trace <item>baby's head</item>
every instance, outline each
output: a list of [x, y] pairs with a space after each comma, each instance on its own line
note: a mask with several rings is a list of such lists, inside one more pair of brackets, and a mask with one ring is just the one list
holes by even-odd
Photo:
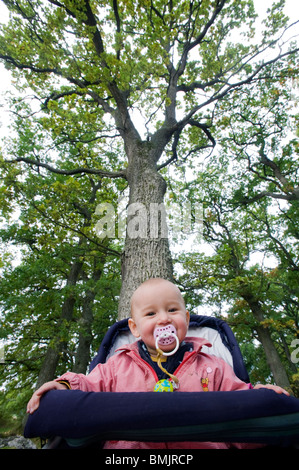
[[[169, 281], [159, 278], [152, 278], [140, 285], [134, 293], [131, 299], [131, 317], [129, 320], [129, 326], [132, 333], [136, 338], [141, 338], [152, 355], [156, 354], [156, 343], [154, 334], [155, 328], [163, 328], [169, 325], [175, 328], [179, 343], [183, 341], [186, 335], [188, 328], [190, 316], [178, 287]], [[161, 348], [164, 352], [168, 353], [175, 347], [172, 343]]]

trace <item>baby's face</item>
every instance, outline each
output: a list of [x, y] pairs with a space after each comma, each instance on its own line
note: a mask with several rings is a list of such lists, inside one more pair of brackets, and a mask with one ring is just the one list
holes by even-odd
[[[168, 325], [173, 325], [176, 329], [177, 334], [180, 344], [184, 339], [187, 332], [190, 317], [178, 288], [170, 282], [162, 280], [151, 280], [153, 281], [140, 286], [134, 294], [132, 298], [132, 318], [129, 319], [129, 326], [132, 333], [136, 338], [141, 337], [151, 354], [155, 356], [156, 352], [154, 333], [155, 328]], [[168, 352], [173, 349], [173, 345], [166, 345], [161, 348], [164, 352]]]

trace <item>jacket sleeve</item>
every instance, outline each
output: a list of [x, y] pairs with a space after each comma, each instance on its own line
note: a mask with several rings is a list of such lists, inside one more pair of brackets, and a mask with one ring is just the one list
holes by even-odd
[[68, 372], [57, 378], [56, 381], [67, 381], [69, 384], [71, 389], [84, 391], [91, 392], [108, 392], [113, 391], [113, 386], [115, 374], [114, 373], [114, 365], [112, 361], [109, 363], [99, 364], [93, 369], [91, 373], [87, 375], [81, 374], [77, 374], [72, 372]]
[[219, 366], [216, 371], [214, 381], [215, 379], [215, 386], [214, 390], [221, 391], [230, 391], [243, 390], [247, 390], [251, 388], [251, 384], [248, 384], [242, 381], [235, 375], [234, 371], [231, 366], [224, 361], [220, 359], [219, 362]]

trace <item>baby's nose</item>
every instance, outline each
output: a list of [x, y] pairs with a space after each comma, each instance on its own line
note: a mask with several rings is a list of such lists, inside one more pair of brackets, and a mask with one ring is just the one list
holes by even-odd
[[169, 316], [167, 311], [161, 311], [160, 313], [159, 311], [158, 323], [165, 324], [163, 323], [168, 323], [170, 321]]

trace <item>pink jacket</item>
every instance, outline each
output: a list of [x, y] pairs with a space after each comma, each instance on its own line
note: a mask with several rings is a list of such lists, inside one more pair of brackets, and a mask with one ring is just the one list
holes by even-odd
[[[83, 391], [130, 392], [142, 392], [153, 391], [155, 384], [159, 380], [155, 372], [149, 364], [139, 356], [137, 342], [118, 349], [116, 354], [109, 359], [105, 364], [98, 364], [87, 376], [70, 372], [64, 374], [56, 380], [67, 380], [72, 389], [79, 389]], [[222, 359], [202, 353], [201, 349], [203, 345], [212, 346], [209, 342], [202, 338], [189, 337], [185, 340], [194, 344], [193, 352], [186, 352], [182, 362], [173, 374], [179, 379], [179, 388], [177, 392], [225, 391], [246, 390], [251, 386], [238, 379], [231, 367]], [[184, 442], [158, 443], [119, 441], [110, 441], [106, 443], [105, 448], [135, 448], [154, 449], [169, 448], [178, 449], [183, 448], [187, 449], [198, 448], [227, 448], [231, 445], [224, 443]]]

